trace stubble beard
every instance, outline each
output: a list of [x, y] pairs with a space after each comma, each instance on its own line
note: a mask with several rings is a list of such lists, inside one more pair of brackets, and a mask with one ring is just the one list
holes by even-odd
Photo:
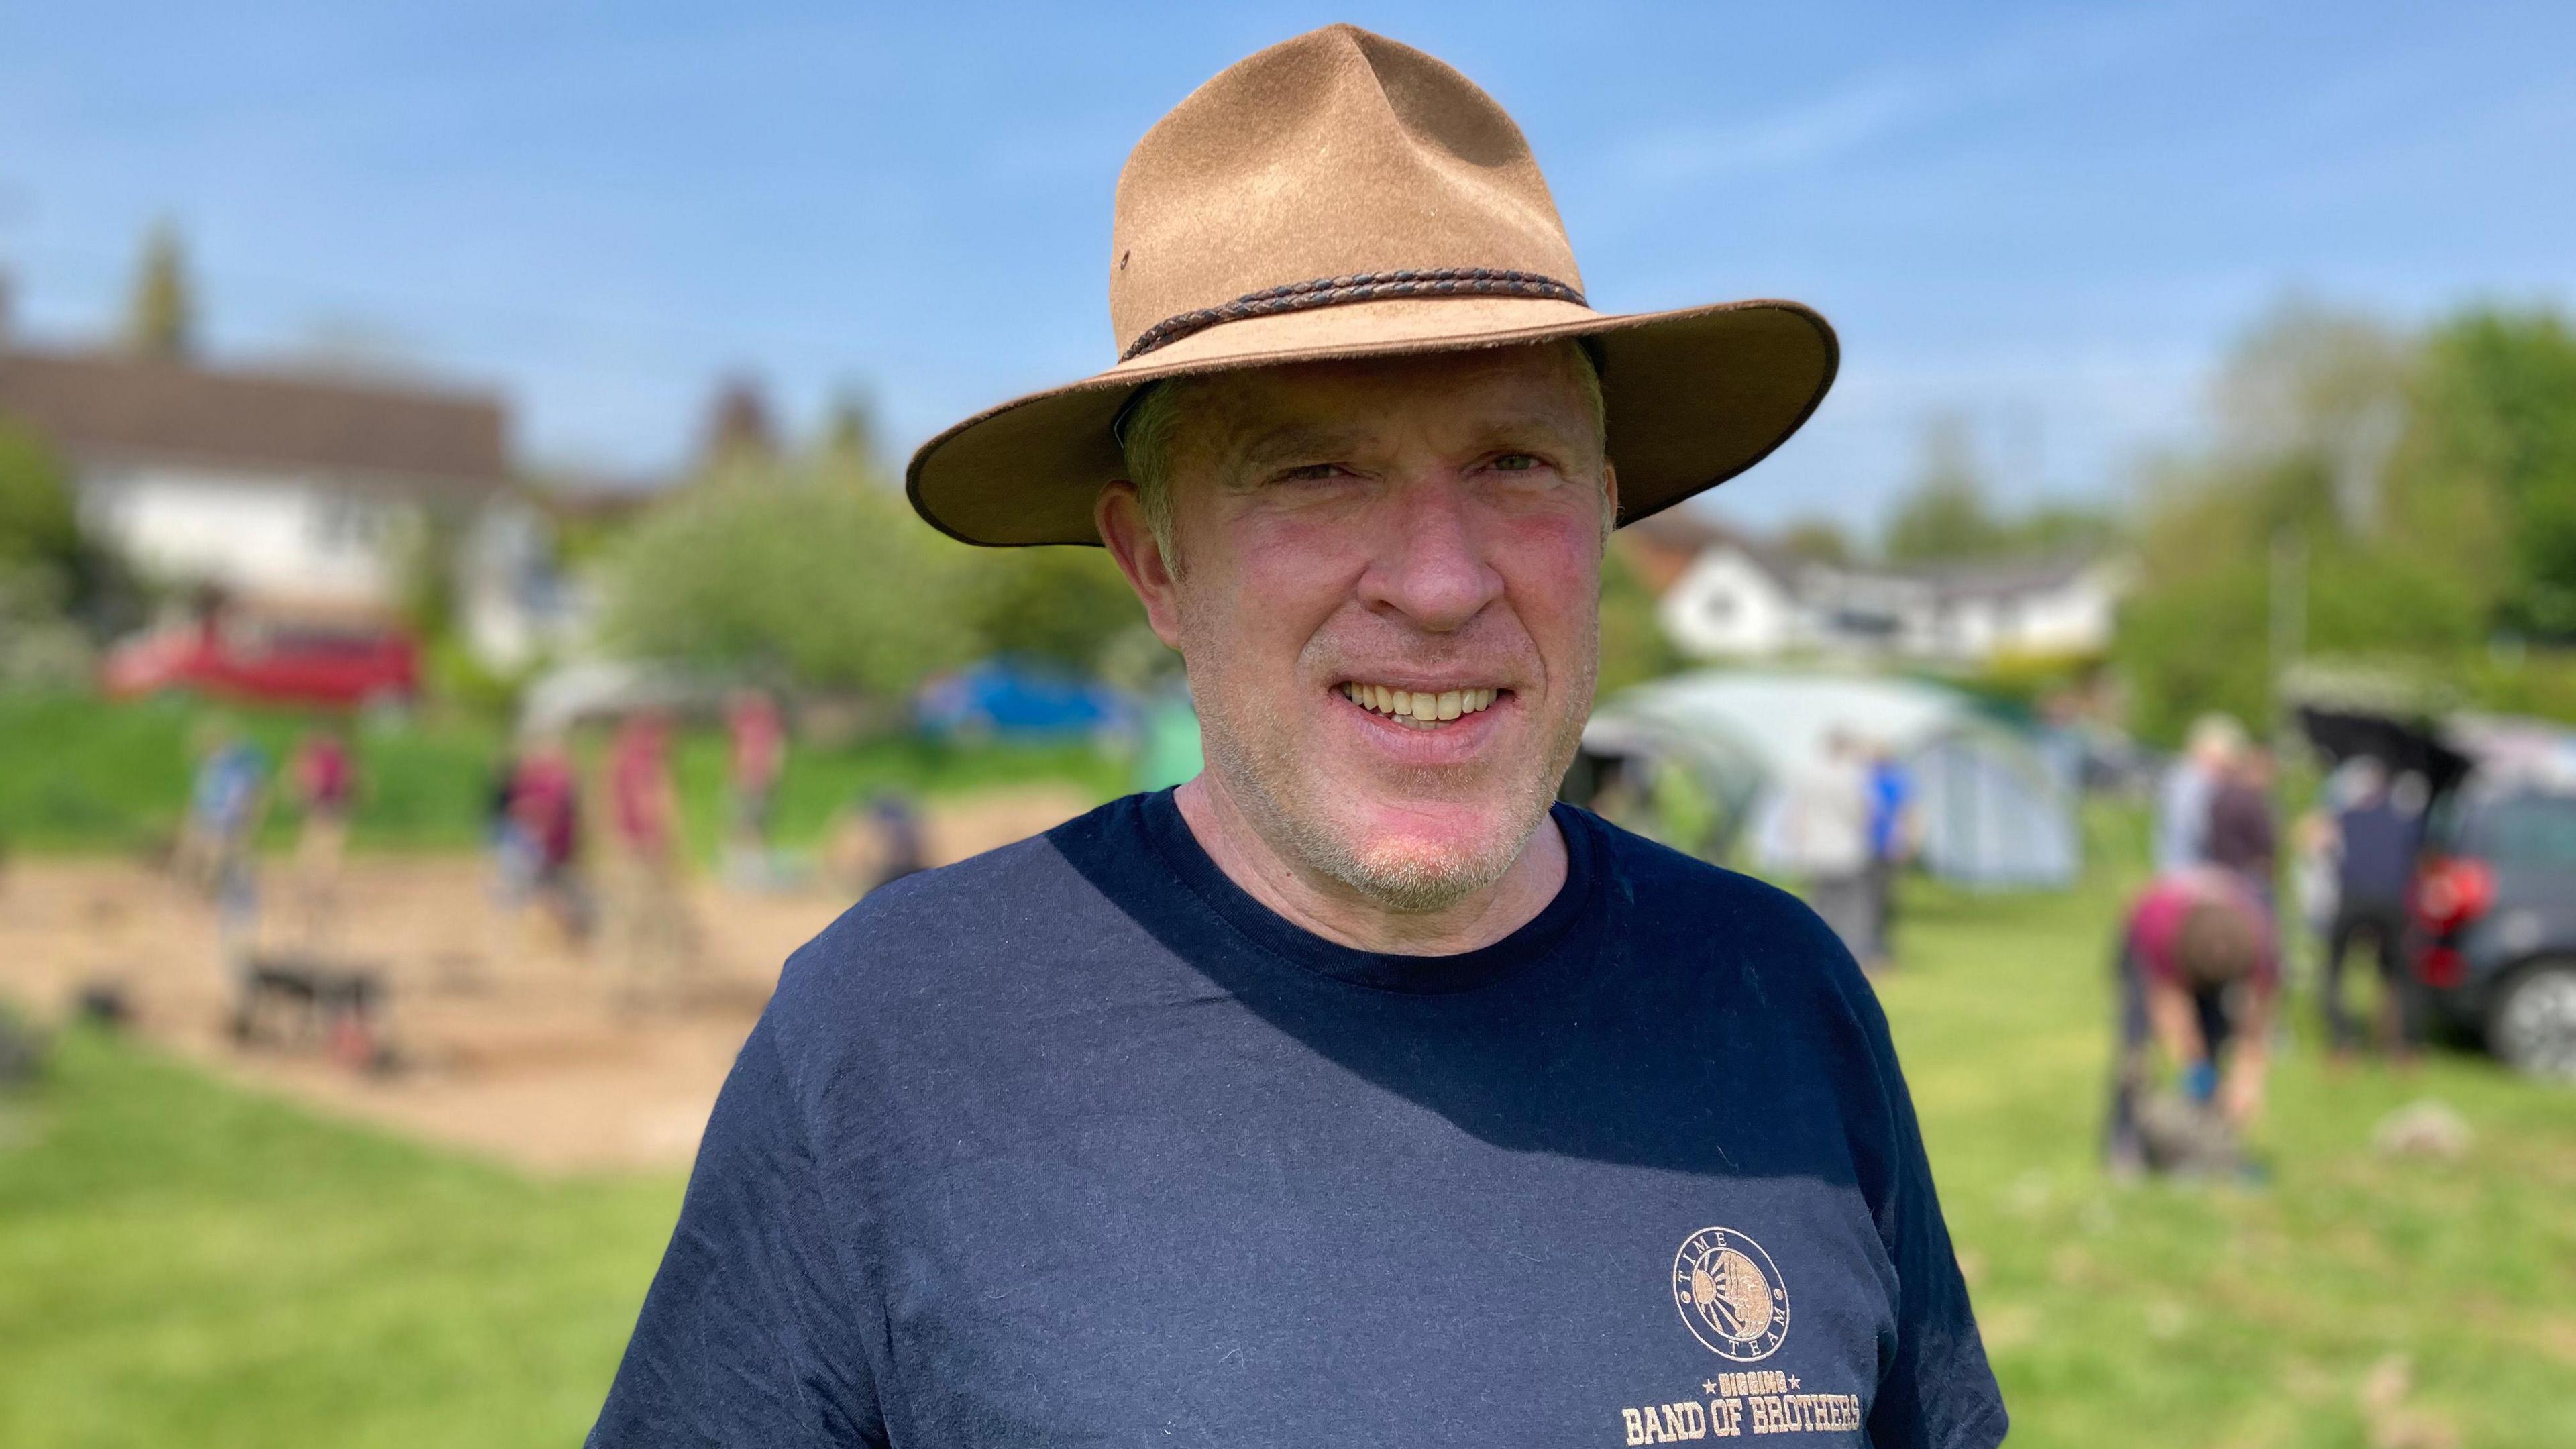
[[[1323, 877], [1387, 912], [1414, 915], [1443, 911], [1498, 883], [1518, 861], [1530, 837], [1547, 818], [1557, 787], [1576, 752], [1588, 710], [1566, 711], [1548, 726], [1545, 748], [1518, 777], [1498, 783], [1504, 817], [1487, 839], [1461, 847], [1424, 849], [1410, 842], [1359, 840], [1324, 807], [1332, 785], [1275, 729], [1234, 718], [1222, 686], [1199, 694], [1205, 764], [1266, 844], [1293, 867]], [[1589, 702], [1592, 679], [1586, 677], [1573, 697]], [[1435, 790], [1439, 782], [1426, 771], [1422, 784]]]

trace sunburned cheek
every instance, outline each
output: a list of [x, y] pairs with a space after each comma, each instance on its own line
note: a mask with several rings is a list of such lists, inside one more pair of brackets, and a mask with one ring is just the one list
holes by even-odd
[[1506, 547], [1497, 552], [1497, 561], [1508, 591], [1538, 629], [1540, 619], [1580, 620], [1590, 618], [1598, 600], [1601, 548], [1596, 522], [1586, 519], [1574, 527], [1561, 518], [1517, 522], [1505, 534]]

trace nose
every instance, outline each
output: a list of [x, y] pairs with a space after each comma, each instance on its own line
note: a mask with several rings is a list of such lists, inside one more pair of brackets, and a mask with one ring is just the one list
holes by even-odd
[[1417, 480], [1394, 490], [1384, 506], [1393, 514], [1359, 586], [1361, 601], [1374, 611], [1397, 615], [1418, 628], [1441, 634], [1462, 627], [1503, 591], [1501, 575], [1486, 563], [1470, 497], [1455, 480]]

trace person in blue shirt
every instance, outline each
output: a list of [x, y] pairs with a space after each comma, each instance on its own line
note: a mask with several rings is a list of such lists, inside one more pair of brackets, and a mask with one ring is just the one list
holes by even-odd
[[1893, 929], [1896, 914], [1898, 878], [1917, 850], [1917, 826], [1912, 807], [1913, 788], [1909, 771], [1893, 751], [1882, 746], [1872, 750], [1869, 775], [1870, 817], [1869, 821], [1871, 910], [1872, 936], [1863, 964], [1876, 972], [1894, 968]]
[[1190, 676], [1205, 766], [1176, 788], [1121, 799], [1043, 836], [879, 888], [793, 957], [713, 1110], [673, 1236], [591, 1438], [594, 1445], [1627, 1445], [1793, 1432], [1802, 1442], [1987, 1449], [2007, 1430], [1885, 1018], [1850, 954], [1797, 900], [1554, 803], [1593, 700], [1601, 556], [1610, 530], [1748, 467], [1805, 419], [1832, 371], [1831, 335], [1804, 308], [1755, 302], [1628, 319], [1591, 311], [1538, 170], [1510, 118], [1454, 69], [1385, 38], [1337, 25], [1263, 51], [1196, 91], [1140, 143], [1121, 180], [1109, 271], [1121, 366], [964, 422], [916, 454], [907, 481], [922, 516], [969, 543], [1104, 543]]

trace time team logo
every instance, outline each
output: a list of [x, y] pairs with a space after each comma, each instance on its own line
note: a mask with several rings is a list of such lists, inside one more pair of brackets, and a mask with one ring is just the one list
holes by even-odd
[[1782, 1276], [1770, 1256], [1752, 1238], [1731, 1229], [1713, 1226], [1697, 1231], [1685, 1240], [1675, 1258], [1673, 1278], [1674, 1301], [1687, 1327], [1703, 1345], [1723, 1357], [1738, 1362], [1755, 1362], [1773, 1353], [1785, 1339], [1790, 1309]]

